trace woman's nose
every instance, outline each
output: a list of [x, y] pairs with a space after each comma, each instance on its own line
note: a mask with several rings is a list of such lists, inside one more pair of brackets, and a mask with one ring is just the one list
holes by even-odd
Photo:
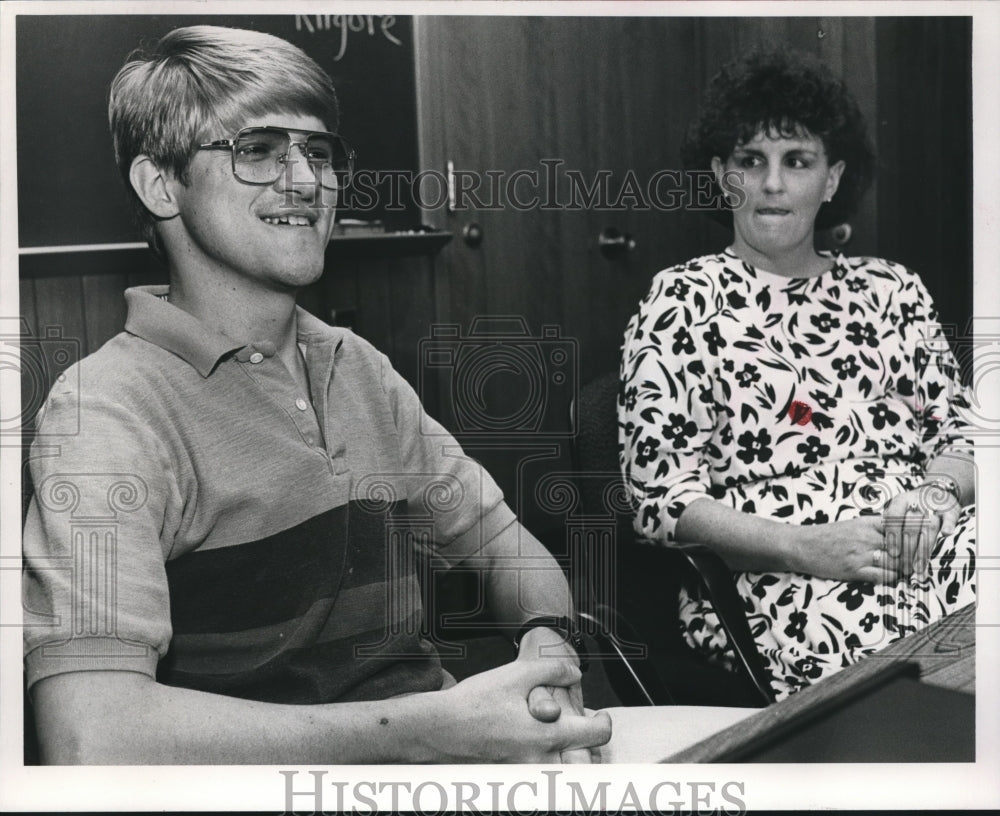
[[764, 189], [768, 192], [778, 192], [782, 190], [784, 185], [783, 178], [783, 169], [780, 164], [769, 164], [766, 171], [764, 181]]

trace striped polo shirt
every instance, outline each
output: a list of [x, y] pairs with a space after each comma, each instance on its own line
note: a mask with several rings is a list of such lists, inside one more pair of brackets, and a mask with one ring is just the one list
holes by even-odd
[[474, 553], [515, 520], [493, 480], [422, 409], [415, 393], [378, 351], [349, 331], [330, 327], [300, 309], [297, 313], [298, 343], [304, 350], [310, 394], [301, 390], [268, 343], [237, 343], [164, 300], [165, 286], [128, 289], [126, 330], [79, 363], [52, 389], [39, 421], [31, 462], [35, 491], [24, 530], [25, 661], [29, 686], [47, 676], [79, 670], [137, 670], [168, 684], [259, 700], [308, 703], [370, 699], [439, 688], [446, 679], [433, 645], [424, 637], [415, 554], [419, 549], [451, 565]]

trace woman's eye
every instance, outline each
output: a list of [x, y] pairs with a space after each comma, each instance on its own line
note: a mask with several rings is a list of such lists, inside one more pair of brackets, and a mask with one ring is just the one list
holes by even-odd
[[802, 158], [798, 157], [790, 157], [787, 161], [788, 166], [797, 169], [806, 169], [810, 166], [808, 162]]
[[737, 166], [743, 168], [750, 169], [761, 165], [760, 157], [750, 156], [742, 156], [737, 159]]

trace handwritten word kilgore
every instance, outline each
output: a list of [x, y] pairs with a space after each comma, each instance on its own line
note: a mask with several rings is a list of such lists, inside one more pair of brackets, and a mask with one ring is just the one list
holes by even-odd
[[340, 61], [346, 53], [349, 33], [366, 33], [370, 37], [375, 37], [377, 32], [394, 45], [399, 46], [403, 43], [390, 31], [396, 25], [396, 17], [392, 15], [295, 15], [296, 31], [306, 30], [311, 33], [334, 30], [339, 31], [340, 41], [339, 51], [334, 57], [334, 61]]

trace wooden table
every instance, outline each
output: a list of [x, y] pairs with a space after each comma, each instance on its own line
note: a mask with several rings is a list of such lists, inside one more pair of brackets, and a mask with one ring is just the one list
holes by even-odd
[[792, 717], [805, 713], [854, 684], [860, 684], [886, 668], [887, 662], [909, 661], [919, 664], [921, 682], [967, 693], [975, 693], [975, 607], [971, 604], [921, 631], [893, 643], [883, 650], [792, 696], [774, 704], [689, 748], [665, 758], [665, 762], [687, 763], [712, 762], [781, 725]]

